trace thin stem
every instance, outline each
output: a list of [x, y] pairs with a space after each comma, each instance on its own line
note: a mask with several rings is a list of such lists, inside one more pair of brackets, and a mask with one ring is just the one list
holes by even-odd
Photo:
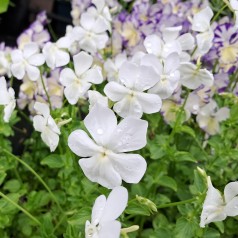
[[212, 23], [216, 21], [219, 16], [226, 7], [229, 7], [226, 5], [224, 5], [216, 14], [212, 19], [211, 22], [211, 26], [212, 24]]
[[185, 204], [190, 203], [191, 203], [197, 200], [197, 198], [193, 198], [191, 199], [190, 199], [178, 202], [170, 203], [158, 206], [157, 205], [157, 209], [162, 209], [163, 208], [176, 206]]
[[2, 151], [6, 154], [10, 156], [26, 167], [31, 173], [35, 175], [38, 180], [39, 180], [49, 193], [52, 198], [58, 207], [61, 212], [61, 213], [65, 215], [63, 210], [58, 202], [56, 198], [49, 187], [48, 186], [40, 176], [40, 175], [36, 174], [38, 173], [26, 163], [22, 160], [18, 158], [18, 157], [14, 155], [10, 152], [5, 149], [2, 149]]
[[31, 124], [29, 125], [32, 125], [32, 122], [29, 118], [22, 110], [19, 109], [17, 110], [20, 115], [27, 121]]
[[31, 219], [36, 223], [41, 226], [42, 225], [39, 220], [32, 215], [26, 210], [22, 207], [20, 206], [8, 197], [1, 192], [0, 191], [0, 196], [7, 201], [23, 212], [23, 213]]
[[57, 41], [58, 39], [50, 23], [48, 23], [48, 28], [51, 35], [54, 41]]
[[50, 110], [52, 110], [52, 106], [49, 95], [46, 88], [42, 75], [41, 73], [41, 76], [40, 76], [43, 87], [48, 100], [50, 108]]

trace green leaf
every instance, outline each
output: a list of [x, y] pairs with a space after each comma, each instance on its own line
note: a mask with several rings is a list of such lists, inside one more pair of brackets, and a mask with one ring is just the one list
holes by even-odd
[[60, 155], [52, 154], [54, 155], [50, 155], [43, 159], [41, 162], [42, 165], [46, 165], [50, 167], [51, 168], [60, 168], [64, 167], [64, 163], [62, 158], [61, 155]]
[[183, 126], [180, 126], [176, 129], [178, 133], [179, 132], [183, 132], [187, 134], [188, 134], [194, 138], [196, 138], [196, 136], [195, 131], [190, 127], [185, 125], [181, 125]]
[[196, 232], [197, 225], [191, 221], [186, 219], [183, 217], [182, 217], [178, 219], [176, 223], [175, 234], [177, 235], [174, 237], [179, 238], [193, 238], [194, 236], [195, 230]]
[[175, 153], [174, 156], [176, 160], [176, 161], [180, 162], [184, 161], [191, 162], [197, 162], [195, 158], [193, 157], [191, 153], [184, 151], [179, 151]]
[[9, 3], [9, 0], [0, 0], [0, 13], [3, 13], [7, 11]]
[[20, 187], [21, 189], [21, 184], [17, 179], [14, 179], [7, 181], [5, 185], [4, 184], [4, 189], [9, 191], [10, 192], [14, 193], [15, 192], [19, 191]]
[[150, 216], [150, 212], [149, 208], [145, 205], [142, 204], [137, 201], [132, 201], [128, 203], [128, 206], [125, 211], [126, 214], [137, 215], [141, 215]]
[[206, 238], [220, 238], [221, 237], [219, 232], [216, 230], [212, 228], [208, 228], [208, 230], [205, 230], [204, 235], [203, 237]]
[[172, 178], [168, 176], [163, 176], [159, 177], [157, 182], [158, 182], [159, 185], [170, 188], [175, 191], [177, 191], [177, 185], [176, 181]]
[[87, 220], [90, 220], [91, 214], [91, 208], [87, 207], [84, 207], [80, 209], [77, 213], [78, 214], [73, 215], [72, 217], [68, 219], [68, 223], [71, 225], [77, 225], [75, 226], [84, 225]]
[[0, 186], [2, 184], [7, 174], [3, 171], [0, 171]]

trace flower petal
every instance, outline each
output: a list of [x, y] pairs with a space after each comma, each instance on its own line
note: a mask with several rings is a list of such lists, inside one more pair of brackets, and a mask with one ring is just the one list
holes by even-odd
[[128, 193], [127, 189], [121, 186], [119, 186], [114, 188], [113, 188], [107, 199], [105, 207], [100, 222], [101, 223], [112, 221], [117, 219], [122, 213], [125, 209], [127, 205], [128, 199]]
[[45, 60], [45, 58], [43, 54], [37, 54], [30, 56], [28, 59], [29, 64], [30, 64], [34, 66], [39, 66], [44, 64]]
[[86, 72], [85, 73], [83, 79], [94, 84], [99, 84], [103, 82], [103, 78], [101, 68], [99, 66], [95, 66], [95, 67], [90, 69]]
[[37, 115], [33, 117], [33, 125], [35, 130], [39, 132], [43, 132], [44, 129], [46, 125], [47, 121], [44, 117], [40, 115]]
[[51, 152], [55, 151], [56, 147], [58, 146], [59, 140], [59, 135], [51, 130], [47, 127], [46, 126], [44, 130], [41, 134], [41, 137], [42, 139], [45, 143], [47, 145], [50, 147], [50, 150]]
[[25, 59], [26, 57], [26, 59], [35, 54], [38, 52], [39, 48], [37, 44], [38, 43], [31, 42], [26, 44], [25, 45], [23, 51], [23, 55]]
[[18, 79], [22, 79], [24, 77], [25, 73], [25, 67], [22, 62], [18, 62], [20, 63], [13, 63], [11, 66], [11, 71], [14, 77], [16, 77]]
[[135, 85], [134, 84], [139, 76], [140, 70], [139, 72], [139, 68], [136, 64], [128, 62], [124, 62], [126, 63], [123, 63], [119, 70], [119, 78], [120, 80], [126, 87], [131, 88]]
[[91, 66], [93, 62], [93, 60], [92, 56], [82, 51], [83, 52], [81, 52], [74, 56], [73, 57], [75, 71], [77, 76], [79, 76], [81, 75], [88, 70]]
[[88, 130], [96, 142], [100, 145], [105, 145], [111, 138], [112, 133], [115, 129], [117, 125], [117, 120], [115, 115], [112, 110], [106, 107], [104, 107], [99, 104], [95, 104], [95, 106], [91, 109], [89, 113], [84, 120], [85, 125]]
[[147, 121], [131, 117], [127, 117], [121, 121], [113, 132], [110, 140], [108, 146], [112, 151], [117, 152], [125, 152], [137, 150], [143, 148], [146, 144], [147, 143], [146, 138], [146, 134], [148, 125]]
[[47, 104], [38, 102], [35, 102], [34, 106], [34, 110], [35, 109], [37, 113], [42, 115], [47, 119], [50, 114], [49, 106]]
[[40, 77], [40, 71], [36, 66], [32, 66], [29, 64], [27, 64], [26, 67], [26, 71], [28, 76], [30, 80], [35, 81], [39, 79]]
[[124, 86], [119, 84], [120, 83], [114, 82], [110, 82], [105, 86], [104, 91], [107, 97], [111, 99], [113, 101], [118, 101], [120, 100], [130, 93], [130, 90], [128, 89]]
[[159, 36], [155, 35], [150, 35], [146, 37], [144, 41], [144, 45], [146, 49], [149, 54], [153, 54], [157, 56], [159, 56], [161, 54], [162, 48], [162, 43], [163, 45], [161, 38], [160, 40]]
[[225, 212], [227, 216], [232, 216], [230, 217], [237, 216], [238, 214], [238, 197], [234, 197], [225, 207]]
[[123, 153], [119, 154], [114, 154], [110, 155], [114, 169], [118, 172], [123, 180], [128, 183], [137, 183], [141, 180], [144, 175], [146, 170], [147, 164], [145, 160], [141, 155], [137, 154], [128, 154]]
[[116, 172], [112, 166], [111, 162], [107, 159], [103, 157], [103, 162], [100, 157], [101, 156], [95, 156], [85, 159], [81, 159], [79, 160], [79, 164], [83, 171], [86, 177], [93, 182], [96, 182], [105, 187], [111, 189], [115, 187], [120, 186], [122, 181], [120, 175]]
[[103, 195], [102, 195], [98, 197], [95, 201], [92, 211], [92, 217], [91, 215], [92, 219], [91, 220], [94, 225], [97, 225], [99, 222], [103, 214], [106, 203], [106, 197]]
[[225, 187], [224, 192], [225, 202], [227, 203], [231, 201], [235, 196], [238, 196], [238, 182], [232, 182], [228, 183]]
[[94, 155], [100, 150], [100, 147], [97, 145], [95, 143], [88, 135], [87, 133], [82, 130], [75, 130], [69, 135], [68, 140], [68, 145], [70, 148], [76, 155], [84, 157], [90, 157]]
[[64, 66], [68, 64], [70, 60], [69, 54], [65, 51], [61, 50], [57, 50], [55, 54], [55, 66], [58, 67]]
[[109, 221], [102, 224], [100, 230], [98, 234], [99, 236], [97, 237], [102, 238], [118, 238], [120, 237], [121, 223], [119, 221], [115, 221], [115, 220], [113, 221]]
[[77, 77], [72, 69], [68, 68], [64, 68], [61, 72], [60, 75], [59, 80], [63, 86], [68, 86], [72, 84]]

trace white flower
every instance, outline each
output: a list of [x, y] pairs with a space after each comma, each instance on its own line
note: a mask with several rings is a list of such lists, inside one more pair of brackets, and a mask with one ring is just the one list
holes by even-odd
[[60, 131], [53, 118], [51, 117], [49, 107], [47, 104], [37, 102], [34, 104], [34, 108], [39, 115], [34, 116], [33, 119], [33, 125], [36, 131], [42, 132], [41, 133], [41, 137], [45, 144], [50, 147], [51, 152], [55, 151], [56, 147], [58, 146], [59, 140]]
[[70, 59], [69, 53], [65, 51], [64, 48], [67, 48], [64, 41], [59, 39], [56, 43], [48, 42], [45, 44], [42, 50], [43, 54], [44, 54], [47, 66], [51, 68], [51, 69], [55, 69], [56, 67], [60, 67], [65, 65], [69, 63]]
[[63, 86], [65, 86], [64, 93], [65, 96], [70, 104], [76, 104], [79, 99], [80, 98], [84, 98], [85, 93], [86, 93], [93, 83], [98, 84], [102, 83], [103, 79], [102, 73], [101, 72], [101, 68], [98, 66], [91, 67], [93, 63], [93, 57], [90, 55], [84, 52], [80, 52], [80, 53], [74, 56], [73, 59], [75, 72], [71, 69], [70, 68], [66, 68], [62, 70], [60, 75], [60, 79], [59, 79]]
[[104, 107], [97, 103], [90, 111], [84, 120], [85, 126], [94, 139], [93, 141], [83, 130], [76, 130], [71, 133], [68, 139], [68, 144], [71, 150], [77, 155], [83, 157], [83, 158], [79, 160], [79, 164], [87, 178], [93, 182], [96, 182], [107, 188], [112, 188], [121, 185], [122, 179], [128, 183], [138, 183], [144, 175], [146, 168], [146, 162], [143, 157], [138, 154], [129, 154], [123, 153], [140, 149], [146, 145], [146, 133], [148, 125], [147, 121], [131, 117], [124, 118], [117, 126], [117, 119], [113, 111], [108, 108]]
[[12, 113], [14, 110], [16, 106], [15, 93], [13, 89], [13, 88], [10, 87], [7, 91], [7, 86], [6, 82], [5, 77], [0, 77], [0, 105], [4, 105], [4, 116], [3, 120], [8, 123]]
[[211, 101], [199, 110], [196, 119], [200, 127], [201, 128], [209, 134], [212, 135], [214, 135], [220, 132], [220, 129], [219, 122], [224, 121], [230, 116], [230, 111], [228, 108], [224, 107], [219, 109], [220, 110], [217, 109], [218, 107], [215, 101], [213, 100], [211, 100]]
[[210, 7], [206, 7], [196, 14], [194, 16], [192, 23], [192, 30], [195, 31], [200, 32], [200, 33], [196, 35], [197, 43], [197, 50], [196, 54], [197, 54], [200, 56], [206, 54], [212, 46], [212, 42], [214, 37], [214, 34], [212, 29], [210, 25], [210, 20], [212, 19], [213, 15], [213, 13]]
[[180, 69], [181, 79], [181, 84], [190, 89], [195, 89], [199, 87], [202, 84], [206, 86], [210, 87], [213, 85], [214, 79], [213, 74], [207, 70], [205, 69], [200, 69], [200, 66], [196, 65], [192, 63], [188, 62], [189, 63], [181, 63]]
[[159, 96], [154, 94], [144, 92], [155, 85], [160, 79], [158, 75], [155, 71], [151, 66], [138, 65], [134, 63], [129, 62], [125, 62], [121, 67], [119, 71], [119, 80], [125, 85], [122, 85], [116, 82], [110, 82], [105, 86], [104, 91], [108, 98], [115, 102], [116, 102], [113, 108], [115, 112], [119, 115], [124, 118], [128, 116], [134, 116], [140, 118], [143, 114], [143, 112], [148, 114], [157, 112], [161, 109], [162, 102]]
[[12, 62], [11, 69], [12, 73], [17, 79], [21, 79], [27, 74], [30, 80], [35, 81], [40, 78], [40, 70], [35, 66], [40, 66], [44, 64], [45, 60], [44, 56], [41, 54], [37, 52], [39, 52], [39, 48], [37, 44], [35, 43], [29, 43], [24, 45], [23, 51], [19, 50], [20, 49], [13, 50], [11, 53]]
[[237, 216], [238, 214], [238, 182], [231, 182], [226, 185], [224, 191], [224, 199], [223, 197], [219, 191], [213, 187], [210, 177], [208, 177], [207, 180], [208, 188], [207, 195], [204, 202], [203, 206], [202, 215], [201, 213], [200, 227], [204, 228], [206, 224], [213, 222], [225, 220], [227, 216], [232, 216], [230, 217]]
[[91, 223], [88, 221], [86, 221], [85, 230], [85, 238], [120, 238], [121, 223], [116, 220], [122, 213], [127, 206], [128, 198], [128, 193], [125, 187], [118, 186], [113, 189], [109, 195], [107, 199], [104, 195], [99, 196], [95, 201], [92, 211]]
[[108, 107], [108, 98], [104, 96], [97, 91], [95, 91], [89, 90], [88, 93], [89, 106], [89, 110], [91, 110], [93, 106], [97, 103], [98, 103], [105, 107]]
[[238, 29], [238, 0], [228, 0], [230, 1], [230, 5], [233, 11], [234, 11], [236, 22], [235, 21], [235, 25]]

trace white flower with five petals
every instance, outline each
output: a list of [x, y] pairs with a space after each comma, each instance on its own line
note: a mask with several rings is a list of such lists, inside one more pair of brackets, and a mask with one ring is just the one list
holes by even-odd
[[238, 28], [238, 0], [229, 0], [231, 8], [234, 12], [236, 21], [235, 24], [236, 28]]
[[41, 133], [41, 137], [45, 144], [50, 147], [51, 152], [55, 151], [56, 147], [58, 146], [59, 140], [60, 130], [59, 128], [50, 114], [49, 106], [46, 104], [38, 102], [34, 103], [34, 108], [39, 115], [34, 116], [33, 119], [33, 125], [36, 131], [42, 132]]
[[76, 55], [73, 58], [75, 72], [71, 69], [70, 68], [66, 68], [61, 71], [60, 78], [59, 80], [65, 88], [64, 90], [64, 94], [70, 104], [76, 104], [79, 99], [80, 98], [84, 98], [85, 94], [91, 86], [93, 84], [91, 83], [98, 84], [102, 83], [103, 79], [102, 73], [101, 72], [101, 68], [98, 66], [91, 67], [93, 63], [93, 57], [85, 52], [81, 52]]
[[68, 139], [68, 144], [71, 150], [78, 156], [83, 158], [79, 160], [79, 164], [87, 178], [93, 182], [96, 182], [107, 188], [112, 188], [121, 185], [122, 179], [128, 183], [138, 183], [144, 175], [146, 168], [146, 162], [144, 158], [138, 154], [129, 154], [123, 153], [140, 149], [146, 145], [146, 133], [148, 125], [147, 121], [146, 121], [132, 117], [128, 117], [124, 119], [117, 125], [117, 119], [113, 111], [108, 108], [104, 107], [97, 103], [90, 111], [84, 120], [85, 126], [93, 138], [93, 140], [82, 130], [76, 130], [71, 133]]
[[122, 85], [116, 82], [110, 82], [105, 86], [104, 91], [108, 98], [115, 102], [116, 102], [113, 108], [115, 112], [119, 115], [124, 118], [128, 116], [132, 116], [140, 118], [143, 114], [143, 112], [149, 114], [157, 112], [161, 109], [162, 102], [159, 96], [151, 93], [143, 92], [154, 86], [160, 79], [154, 68], [150, 66], [140, 65], [130, 62], [126, 62], [120, 67], [119, 74], [119, 80], [125, 85]]
[[18, 79], [23, 79], [26, 73], [27, 74], [30, 80], [35, 81], [39, 79], [40, 77], [40, 71], [38, 67], [36, 66], [40, 66], [44, 64], [45, 60], [43, 54], [39, 53], [39, 46], [35, 43], [28, 43], [27, 45], [26, 43], [22, 51], [18, 49], [12, 51], [11, 53], [12, 63], [11, 67], [11, 71], [14, 77]]
[[0, 105], [4, 105], [4, 116], [3, 120], [6, 122], [9, 122], [10, 117], [16, 106], [15, 93], [13, 89], [13, 88], [9, 87], [11, 88], [7, 89], [7, 84], [5, 78], [6, 77], [0, 77]]
[[113, 189], [109, 195], [107, 199], [104, 195], [99, 196], [95, 201], [92, 211], [91, 223], [88, 221], [86, 221], [85, 230], [85, 238], [119, 238], [120, 234], [121, 224], [120, 222], [116, 220], [122, 213], [126, 207], [128, 199], [128, 193], [125, 187], [118, 186]]
[[237, 216], [238, 214], [238, 182], [231, 182], [226, 185], [224, 191], [224, 199], [223, 197], [219, 191], [213, 187], [210, 177], [207, 178], [208, 189], [206, 197], [203, 206], [203, 208], [200, 221], [200, 227], [204, 228], [206, 224], [208, 224], [212, 222], [221, 221], [225, 220], [227, 216], [232, 216], [230, 217]]

